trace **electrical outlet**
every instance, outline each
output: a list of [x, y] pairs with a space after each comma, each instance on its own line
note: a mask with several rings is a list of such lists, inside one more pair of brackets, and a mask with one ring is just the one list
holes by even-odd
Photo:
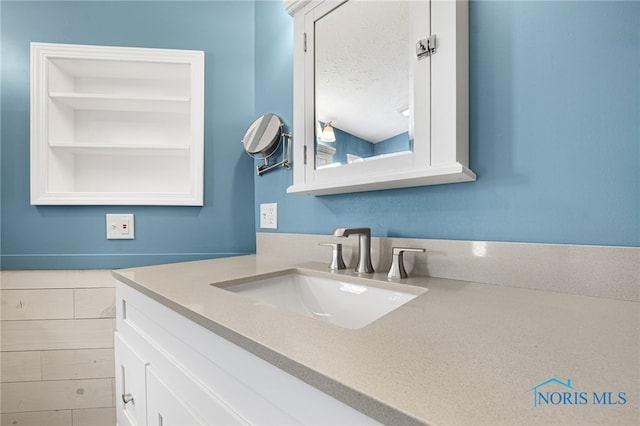
[[277, 203], [266, 203], [260, 205], [260, 228], [271, 229], [277, 229]]
[[134, 214], [106, 214], [106, 235], [107, 239], [135, 239], [134, 228]]

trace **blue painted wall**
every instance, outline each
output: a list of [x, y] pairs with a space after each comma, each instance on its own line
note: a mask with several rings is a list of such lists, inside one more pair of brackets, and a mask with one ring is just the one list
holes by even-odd
[[[333, 162], [337, 163], [348, 164], [347, 154], [353, 154], [365, 158], [373, 156], [374, 154], [375, 145], [363, 139], [334, 126], [334, 133], [336, 140], [334, 143], [328, 142], [318, 142], [320, 143], [336, 149], [336, 151], [333, 157]], [[321, 127], [325, 124], [321, 122]]]
[[400, 152], [414, 149], [413, 148], [413, 141], [409, 137], [409, 132], [405, 132], [394, 136], [375, 144], [374, 153], [375, 155], [379, 155]]
[[[27, 1], [13, 2], [1, 1], [1, 57], [2, 61], [1, 122], [1, 196], [2, 240], [0, 245], [3, 268], [112, 268], [255, 252], [253, 163], [243, 152], [240, 142], [247, 125], [254, 119], [255, 88], [254, 79], [254, 1], [171, 2]], [[190, 49], [205, 51], [206, 66], [205, 121], [205, 207], [187, 207], [30, 206], [29, 201], [29, 45], [30, 41], [64, 43]], [[105, 216], [107, 212], [131, 212], [135, 214], [136, 239], [131, 241], [106, 241], [105, 236]]]
[[[478, 182], [320, 197], [286, 194], [286, 187], [292, 183], [292, 173], [284, 170], [256, 179], [256, 206], [264, 202], [279, 202], [279, 232], [330, 234], [336, 226], [370, 226], [376, 236], [640, 246], [640, 2], [622, 2], [470, 1], [470, 165], [479, 177]], [[292, 115], [286, 115], [291, 104], [291, 40], [271, 37], [272, 32], [288, 30], [292, 22], [277, 2], [257, 4], [256, 13], [266, 22], [256, 27], [256, 51], [278, 52], [256, 56], [257, 70], [284, 69], [277, 83], [284, 90], [276, 97], [256, 87], [256, 102], [284, 112], [284, 119], [290, 123]]]
[[[0, 133], [0, 247], [3, 268], [108, 268], [254, 252], [258, 205], [264, 202], [279, 202], [279, 232], [328, 234], [337, 226], [370, 225], [375, 235], [435, 238], [640, 246], [640, 2], [521, 2], [475, 1], [470, 2], [470, 82], [471, 166], [480, 179], [473, 183], [318, 197], [285, 194], [292, 181], [291, 172], [283, 169], [257, 177], [239, 142], [248, 124], [260, 113], [276, 112], [292, 130], [292, 23], [279, 0], [272, 1], [148, 2], [0, 2], [1, 36]], [[206, 51], [205, 207], [35, 207], [29, 205], [29, 41], [198, 49]], [[104, 214], [108, 212], [132, 212], [136, 214], [136, 241], [107, 241], [104, 237]]]

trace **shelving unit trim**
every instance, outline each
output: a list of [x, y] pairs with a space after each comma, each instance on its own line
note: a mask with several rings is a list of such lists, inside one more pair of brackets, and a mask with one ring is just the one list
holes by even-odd
[[203, 205], [204, 131], [204, 51], [32, 43], [31, 48], [31, 204], [96, 205]]

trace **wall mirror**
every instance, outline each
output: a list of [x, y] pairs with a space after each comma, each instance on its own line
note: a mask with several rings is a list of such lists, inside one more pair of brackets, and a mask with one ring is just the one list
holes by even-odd
[[359, 1], [347, 1], [315, 22], [315, 63], [314, 68], [316, 129], [315, 168], [337, 167], [372, 158], [412, 150], [412, 137], [410, 133], [410, 77], [409, 52], [411, 45], [410, 36], [409, 3], [401, 1], [365, 2]]
[[303, 1], [285, 0], [285, 7], [294, 19], [294, 182], [287, 192], [319, 195], [469, 181], [476, 180], [468, 165], [468, 4], [464, 1], [389, 1], [333, 0]]

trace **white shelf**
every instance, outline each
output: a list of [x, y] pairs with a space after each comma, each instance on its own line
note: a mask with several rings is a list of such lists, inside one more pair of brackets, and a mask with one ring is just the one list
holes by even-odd
[[168, 145], [128, 144], [100, 144], [86, 143], [64, 142], [50, 142], [49, 146], [53, 149], [56, 149], [82, 155], [173, 155], [182, 153], [188, 156], [191, 147], [183, 145]]
[[31, 43], [31, 204], [94, 205], [203, 205], [204, 52], [196, 51]]
[[161, 112], [190, 113], [190, 101], [189, 97], [176, 97], [160, 96], [156, 97], [128, 96], [96, 94], [53, 92], [48, 95], [51, 100], [60, 102], [69, 107], [75, 110], [121, 111]]

